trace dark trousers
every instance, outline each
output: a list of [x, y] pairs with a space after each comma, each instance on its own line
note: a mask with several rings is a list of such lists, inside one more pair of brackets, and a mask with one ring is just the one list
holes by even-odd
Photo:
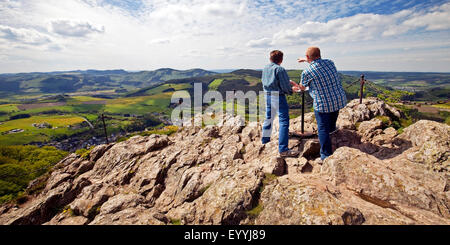
[[332, 144], [330, 136], [330, 133], [336, 130], [336, 123], [339, 113], [339, 111], [334, 112], [330, 113], [325, 113], [317, 112], [316, 110], [315, 115], [318, 126], [318, 129], [319, 139], [321, 147], [320, 154], [322, 160], [323, 160], [332, 155]]

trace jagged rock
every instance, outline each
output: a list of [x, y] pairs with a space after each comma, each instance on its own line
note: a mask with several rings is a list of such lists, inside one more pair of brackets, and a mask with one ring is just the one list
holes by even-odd
[[89, 223], [89, 219], [85, 217], [81, 216], [75, 216], [72, 211], [73, 210], [67, 209], [69, 210], [65, 209], [62, 213], [60, 213], [53, 218], [53, 219], [48, 222], [47, 222], [42, 225], [86, 225]]
[[233, 117], [232, 115], [227, 114], [223, 116], [223, 118], [217, 125], [220, 129], [220, 135], [226, 135], [237, 134], [241, 133], [245, 125], [245, 119], [238, 115], [238, 116]]
[[450, 126], [444, 124], [426, 120], [422, 120], [406, 128], [402, 134], [397, 138], [412, 142], [413, 146], [418, 148], [418, 150], [408, 155], [408, 159], [415, 162], [426, 164], [429, 168], [439, 172], [443, 171], [448, 172], [450, 171], [450, 163], [449, 159], [450, 151]]
[[280, 176], [284, 175], [286, 171], [286, 163], [285, 158], [283, 158], [278, 156], [274, 156], [270, 158], [262, 161], [261, 163], [263, 167], [263, 172]]
[[104, 215], [102, 214], [98, 215], [89, 225], [165, 225], [165, 223], [159, 220], [154, 217], [156, 213], [154, 211], [142, 206], [137, 206], [137, 207], [125, 209], [116, 213]]
[[344, 213], [342, 216], [343, 221], [345, 225], [362, 225], [365, 221], [365, 219], [363, 215], [358, 209], [354, 208], [348, 208]]
[[361, 136], [357, 133], [354, 131], [345, 129], [341, 129], [334, 132], [336, 133], [331, 134], [332, 148], [334, 152], [338, 148], [346, 146], [351, 147], [359, 146], [361, 143]]
[[382, 133], [375, 136], [374, 138], [370, 141], [376, 145], [381, 146], [388, 144], [392, 149], [392, 145], [393, 141], [398, 134], [397, 130], [391, 127], [387, 128], [382, 132]]
[[300, 158], [286, 158], [285, 160], [287, 169], [286, 170], [286, 171], [288, 174], [297, 173], [301, 173], [305, 171], [303, 169], [308, 165], [308, 161], [306, 158], [302, 157]]
[[319, 156], [320, 156], [320, 148], [321, 148], [320, 144], [318, 140], [307, 140], [305, 144], [304, 145], [301, 155], [302, 156], [308, 159], [313, 159]]
[[[288, 146], [303, 153], [299, 158], [278, 158], [278, 119], [274, 122], [272, 142], [261, 145], [261, 123], [252, 123], [245, 127], [240, 124], [243, 118], [224, 115], [217, 126], [187, 127], [170, 136], [134, 137], [124, 142], [98, 146], [91, 151], [88, 161], [73, 153], [54, 166], [52, 173], [47, 174], [30, 186], [29, 190], [45, 184], [45, 188], [27, 197], [23, 203], [3, 205], [0, 209], [0, 224], [140, 224], [161, 225], [174, 223], [195, 224], [360, 224], [363, 219], [365, 224], [450, 224], [448, 163], [449, 145], [449, 126], [429, 121], [421, 121], [409, 127], [399, 136], [394, 128], [380, 129], [377, 116], [387, 116], [392, 119], [402, 115], [379, 99], [368, 98], [360, 106], [358, 100], [352, 101], [341, 113], [339, 123], [343, 127], [331, 135], [334, 154], [323, 162], [311, 160], [318, 157], [320, 148], [317, 140], [291, 139]], [[305, 117], [307, 131], [318, 130], [313, 113], [307, 113]], [[301, 118], [291, 119], [291, 130], [300, 130]], [[353, 130], [356, 122], [361, 122], [359, 131]]]
[[260, 225], [301, 225], [320, 224], [324, 225], [333, 224], [343, 224], [340, 215], [344, 212], [344, 208], [338, 199], [329, 194], [318, 189], [307, 181], [296, 183], [285, 176], [277, 179], [277, 180], [265, 187], [261, 197], [261, 203], [263, 210], [255, 220], [255, 224]]
[[[305, 123], [304, 128], [305, 126], [305, 132], [317, 132], [317, 124], [314, 113], [312, 112], [308, 113], [305, 113], [305, 117], [304, 121]], [[290, 121], [290, 130], [293, 131], [301, 132], [301, 116], [296, 118], [295, 118]], [[278, 119], [277, 122], [275, 123], [278, 123]]]
[[[450, 212], [447, 198], [440, 193], [434, 193], [428, 186], [424, 186], [419, 182], [411, 177], [400, 172], [395, 172], [385, 166], [381, 161], [374, 157], [355, 149], [343, 147], [337, 150], [333, 155], [325, 160], [322, 166], [321, 174], [325, 176], [334, 186], [344, 185], [362, 199], [382, 207], [397, 210], [408, 209], [408, 207], [417, 208], [431, 212], [446, 219], [450, 219]], [[429, 180], [429, 185], [443, 185], [438, 182], [433, 183], [433, 180]]]
[[384, 134], [392, 139], [398, 135], [397, 129], [396, 131], [393, 127], [388, 127], [390, 128], [386, 128], [383, 132]]
[[356, 129], [356, 123], [358, 122], [367, 121], [377, 116], [387, 116], [391, 118], [400, 118], [402, 115], [400, 111], [388, 105], [381, 100], [377, 98], [367, 98], [363, 99], [363, 103], [359, 105], [359, 100], [353, 100], [347, 104], [347, 106], [341, 110], [338, 118], [337, 123], [338, 127], [345, 129]]
[[256, 158], [258, 158], [264, 149], [266, 147], [259, 141], [255, 141], [257, 142], [252, 142], [246, 145], [244, 149], [245, 152], [244, 153], [243, 159], [247, 162]]
[[242, 131], [241, 135], [242, 137], [242, 142], [246, 145], [250, 144], [251, 143], [261, 136], [262, 128], [257, 122], [250, 122]]
[[217, 126], [209, 125], [199, 131], [198, 135], [201, 137], [206, 138], [218, 138], [219, 136], [219, 130]]
[[44, 191], [49, 191], [57, 187], [61, 184], [72, 178], [72, 175], [67, 173], [61, 173], [57, 172], [53, 174], [53, 175], [47, 183], [46, 187]]
[[99, 211], [102, 204], [106, 202], [110, 197], [114, 196], [115, 192], [115, 188], [111, 186], [105, 186], [102, 184], [95, 184], [87, 187], [83, 189], [82, 193], [78, 196], [76, 200], [70, 204], [70, 208], [72, 209], [75, 214], [83, 216], [89, 218], [93, 218]]
[[363, 139], [363, 140], [368, 141], [375, 136], [380, 134], [382, 131], [383, 123], [380, 119], [375, 118], [369, 121], [365, 121], [360, 124], [358, 128], [358, 132], [362, 135]]
[[113, 214], [128, 208], [133, 208], [139, 205], [140, 204], [144, 203], [145, 200], [142, 195], [136, 194], [119, 194], [111, 198], [102, 205], [100, 209], [100, 215]]
[[164, 214], [160, 213], [156, 213], [152, 216], [156, 219], [166, 224], [168, 224], [170, 221]]
[[101, 145], [96, 147], [91, 151], [89, 157], [90, 155], [90, 161], [92, 162], [96, 162], [99, 158], [103, 156], [103, 154], [113, 146], [113, 144], [110, 144], [106, 145]]
[[284, 175], [286, 167], [286, 163], [284, 158], [278, 157], [276, 157], [275, 161], [273, 161], [275, 164], [273, 168], [272, 173], [273, 174], [277, 176], [281, 176]]
[[442, 191], [446, 192], [450, 191], [450, 175], [446, 175], [445, 180], [446, 180], [445, 183], [444, 190]]
[[76, 172], [76, 175], [80, 175], [86, 172], [92, 170], [94, 166], [94, 162], [92, 161], [85, 161], [81, 162]]
[[253, 166], [242, 165], [234, 167], [225, 172], [224, 175], [206, 190], [203, 195], [191, 203], [188, 202], [177, 208], [170, 210], [166, 216], [182, 220], [183, 224], [239, 224], [246, 216], [245, 211], [251, 208], [255, 197], [262, 180], [263, 176], [261, 171]]

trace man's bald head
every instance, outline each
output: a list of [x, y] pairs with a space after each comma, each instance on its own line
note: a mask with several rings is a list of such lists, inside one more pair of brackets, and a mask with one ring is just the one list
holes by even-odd
[[321, 58], [321, 52], [319, 48], [317, 47], [309, 47], [306, 52], [307, 59], [308, 57], [309, 59], [309, 60], [313, 61], [318, 59]]

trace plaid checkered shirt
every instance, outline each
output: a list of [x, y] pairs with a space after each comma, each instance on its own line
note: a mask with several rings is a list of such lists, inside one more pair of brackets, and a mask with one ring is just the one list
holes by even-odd
[[309, 92], [314, 101], [313, 106], [314, 106], [314, 110], [323, 113], [329, 113], [337, 111], [346, 106], [347, 100], [345, 92], [342, 86], [341, 80], [333, 61], [325, 59], [318, 59], [310, 63], [308, 68], [303, 71], [301, 79], [301, 84], [306, 87], [309, 87]]

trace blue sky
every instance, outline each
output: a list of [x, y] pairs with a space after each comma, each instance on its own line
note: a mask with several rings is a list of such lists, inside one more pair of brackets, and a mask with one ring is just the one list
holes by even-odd
[[51, 0], [41, 1], [19, 0], [0, 0], [0, 73], [86, 69], [107, 69], [152, 70], [164, 67], [179, 69], [201, 68], [206, 69], [245, 68], [261, 69], [268, 61], [268, 53], [275, 48], [285, 52], [284, 66], [290, 69], [304, 69], [305, 64], [297, 64], [296, 59], [304, 54], [308, 46], [319, 46], [322, 50], [323, 57], [334, 60], [339, 70], [450, 72], [450, 1], [361, 0], [322, 1], [292, 0], [139, 0]]

